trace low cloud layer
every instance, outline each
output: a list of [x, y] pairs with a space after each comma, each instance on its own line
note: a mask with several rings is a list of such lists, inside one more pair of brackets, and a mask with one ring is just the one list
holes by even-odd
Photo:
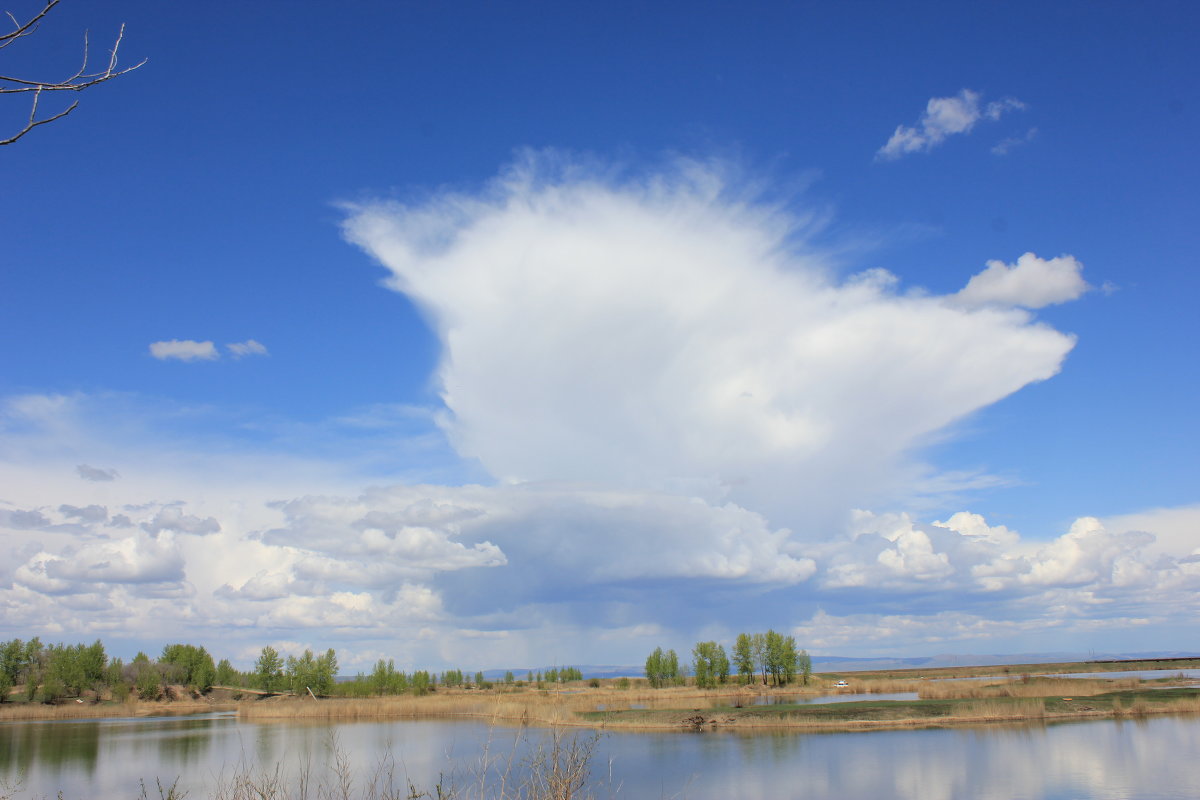
[[[1094, 518], [1080, 518], [1054, 538], [1032, 539], [966, 511], [927, 524], [906, 513], [856, 512], [845, 526], [816, 538], [772, 525], [760, 514], [729, 503], [716, 505], [685, 495], [528, 484], [454, 487], [424, 485], [380, 487], [356, 495], [326, 494], [267, 501], [276, 490], [255, 486], [247, 496], [209, 485], [205, 504], [133, 502], [153, 489], [128, 487], [114, 508], [102, 508], [85, 495], [57, 507], [5, 508], [0, 520], [7, 557], [0, 571], [0, 611], [13, 631], [80, 637], [112, 630], [122, 637], [175, 637], [181, 628], [222, 654], [242, 653], [274, 641], [338, 647], [350, 669], [380, 655], [401, 656], [409, 666], [539, 664], [549, 643], [572, 661], [634, 660], [658, 642], [682, 645], [700, 638], [724, 639], [749, 626], [789, 630], [816, 652], [874, 653], [971, 647], [988, 652], [1053, 634], [1062, 640], [1114, 629], [1193, 627], [1190, 610], [1200, 598], [1200, 550]], [[1200, 518], [1193, 508], [1172, 511], [1180, 527], [1193, 529]]]
[[[1025, 104], [1014, 98], [1007, 98], [982, 105], [980, 93], [964, 88], [956, 96], [931, 98], [918, 122], [913, 126], [899, 125], [888, 141], [876, 154], [878, 160], [894, 160], [911, 153], [928, 152], [944, 142], [949, 136], [968, 133], [981, 121], [996, 121], [1009, 111], [1025, 109]], [[1014, 146], [1027, 140], [1007, 139], [992, 152], [1002, 155]]]

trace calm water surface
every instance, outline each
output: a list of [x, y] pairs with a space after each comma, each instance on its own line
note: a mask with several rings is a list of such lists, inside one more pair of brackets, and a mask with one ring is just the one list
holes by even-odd
[[[789, 798], [950, 800], [954, 798], [1037, 799], [1194, 798], [1200, 795], [1200, 718], [1170, 717], [1137, 721], [1092, 721], [1046, 726], [811, 734], [789, 733], [608, 733], [599, 739], [592, 774], [605, 783], [610, 762], [615, 785], [599, 787], [597, 797], [656, 798]], [[312, 764], [314, 776], [324, 775], [334, 742], [347, 755], [360, 778], [391, 752], [401, 782], [406, 776], [419, 787], [432, 788], [440, 773], [452, 773], [460, 786], [470, 782], [485, 746], [493, 756], [520, 759], [546, 735], [543, 731], [494, 728], [475, 722], [382, 722], [323, 725], [249, 723], [220, 714], [201, 717], [0, 724], [0, 777], [11, 782], [23, 776], [22, 798], [63, 795], [68, 800], [87, 798], [137, 798], [139, 777], [152, 787], [155, 777], [179, 781], [193, 800], [205, 797], [222, 774], [229, 775], [241, 764], [295, 770], [304, 759]]]

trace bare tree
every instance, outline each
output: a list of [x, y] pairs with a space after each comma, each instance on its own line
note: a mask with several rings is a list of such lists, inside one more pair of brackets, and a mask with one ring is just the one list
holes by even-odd
[[[78, 70], [63, 80], [40, 80], [0, 74], [0, 94], [31, 94], [30, 111], [24, 126], [14, 134], [0, 141], [0, 145], [12, 144], [37, 127], [62, 118], [75, 109], [80, 101], [76, 100], [63, 110], [39, 116], [39, 106], [43, 92], [79, 92], [137, 69], [144, 64], [145, 60], [125, 69], [117, 69], [118, 50], [124, 36], [124, 25], [122, 24], [108, 58], [107, 64], [102, 68], [89, 72], [89, 46], [88, 33], [84, 33], [82, 64]], [[62, 0], [46, 0], [45, 8], [23, 24], [10, 12], [5, 12], [15, 28], [11, 31], [0, 35], [0, 49], [6, 48], [18, 40], [35, 33], [43, 19]]]

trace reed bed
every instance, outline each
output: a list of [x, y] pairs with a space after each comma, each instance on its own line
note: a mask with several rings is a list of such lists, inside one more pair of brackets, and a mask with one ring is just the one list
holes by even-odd
[[[874, 678], [870, 679], [855, 679], [851, 676], [849, 692], [875, 694], [908, 692], [917, 691], [919, 687], [927, 683], [916, 678], [900, 679]], [[823, 691], [832, 690], [836, 692], [844, 691], [827, 683], [821, 687]]]
[[84, 704], [45, 705], [40, 703], [24, 703], [14, 704], [6, 703], [0, 707], [0, 721], [24, 721], [80, 719], [108, 717], [123, 713], [136, 714], [133, 704], [121, 704], [120, 706]]
[[338, 719], [343, 720], [397, 718], [416, 719], [465, 717], [483, 719], [498, 723], [532, 724], [553, 726], [578, 724], [575, 718], [575, 710], [590, 710], [595, 707], [596, 700], [581, 701], [570, 695], [531, 692], [526, 694], [438, 693], [419, 697], [410, 695], [381, 697], [369, 699], [298, 699], [241, 702], [237, 707], [239, 716], [249, 719], [314, 720]]
[[997, 683], [985, 683], [977, 681], [952, 681], [926, 682], [919, 685], [918, 694], [921, 699], [968, 699], [1064, 696], [1091, 696], [1109, 692], [1134, 690], [1139, 687], [1140, 681], [1136, 679], [1107, 680], [1103, 679], [1035, 678], [1027, 680], [1013, 680]]
[[1014, 702], [1001, 702], [994, 700], [981, 700], [970, 703], [955, 712], [954, 716], [958, 718], [975, 719], [992, 721], [1042, 719], [1046, 717], [1046, 709], [1044, 700], [1036, 698], [1018, 700]]
[[156, 702], [127, 701], [118, 703], [68, 703], [49, 705], [38, 703], [6, 703], [0, 706], [0, 721], [22, 721], [84, 719], [131, 716], [149, 716], [198, 713], [207, 711], [234, 710], [234, 704], [217, 704], [205, 702]]

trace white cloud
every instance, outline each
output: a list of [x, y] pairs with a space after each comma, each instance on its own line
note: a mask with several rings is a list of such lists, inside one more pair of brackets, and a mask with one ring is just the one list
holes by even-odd
[[127, 537], [66, 548], [62, 553], [38, 552], [15, 572], [16, 582], [51, 593], [79, 593], [93, 590], [93, 584], [131, 583], [136, 584], [177, 584], [184, 579], [184, 558], [173, 539], [136, 534]]
[[1038, 132], [1036, 128], [1031, 128], [1022, 136], [1005, 138], [996, 144], [991, 150], [993, 155], [1001, 156], [1006, 155], [1013, 149], [1033, 141], [1036, 137]]
[[[656, 644], [683, 646], [697, 638], [726, 640], [750, 623], [796, 630], [810, 650], [920, 650], [941, 643], [1026, 641], [1047, 631], [1080, 637], [1118, 625], [1187, 626], [1200, 597], [1200, 568], [1187, 510], [1161, 510], [1131, 518], [1145, 526], [1175, 519], [1179, 535], [1169, 543], [1083, 517], [1055, 540], [1028, 539], [966, 510], [929, 525], [905, 513], [858, 513], [847, 528], [795, 531], [773, 526], [764, 515], [729, 502], [713, 502], [683, 493], [550, 483], [485, 486], [395, 485], [355, 493], [297, 494], [285, 485], [251, 480], [223, 481], [230, 471], [215, 463], [208, 475], [155, 472], [149, 483], [137, 471], [119, 484], [77, 483], [55, 489], [44, 474], [0, 461], [0, 484], [31, 499], [19, 520], [37, 526], [8, 529], [0, 565], [0, 613], [15, 631], [59, 637], [172, 637], [182, 625], [222, 654], [286, 637], [354, 652], [395, 654], [413, 667], [539, 663], [549, 642], [571, 660], [636, 660]], [[182, 506], [157, 499], [186, 485], [197, 499]], [[105, 514], [101, 496], [122, 514]]]
[[899, 125], [889, 140], [876, 154], [877, 159], [893, 160], [912, 153], [932, 150], [949, 136], [968, 133], [981, 120], [997, 121], [1007, 111], [1024, 109], [1025, 105], [1012, 97], [981, 106], [979, 93], [964, 88], [958, 95], [950, 97], [936, 97], [929, 100], [924, 113], [915, 126]]
[[380, 203], [353, 208], [346, 233], [393, 272], [391, 284], [423, 307], [441, 338], [443, 351], [437, 379], [447, 411], [441, 422], [457, 449], [503, 480], [577, 480], [612, 486], [686, 488], [714, 500], [726, 497], [787, 527], [836, 524], [848, 509], [909, 492], [913, 473], [906, 457], [925, 437], [1032, 382], [1054, 375], [1074, 340], [1022, 315], [956, 306], [934, 296], [898, 293], [893, 281], [855, 277], [838, 284], [823, 261], [807, 253], [794, 224], [779, 211], [723, 185], [719, 170], [690, 164], [625, 183], [546, 163], [534, 155], [477, 195], [447, 194], [414, 206]]
[[150, 344], [149, 349], [152, 356], [160, 360], [176, 359], [181, 361], [210, 360], [218, 359], [220, 355], [212, 341], [176, 340], [177, 339], [157, 341]]
[[950, 298], [955, 304], [970, 308], [992, 305], [1001, 306], [1018, 306], [1035, 309], [1076, 299], [1091, 288], [1081, 276], [1083, 265], [1070, 255], [1045, 260], [1032, 253], [1025, 253], [1011, 266], [998, 260], [989, 260], [985, 270], [973, 276], [964, 288]]
[[172, 531], [196, 535], [203, 535], [220, 532], [220, 523], [214, 518], [210, 517], [204, 518], [185, 514], [177, 507], [169, 506], [163, 508], [148, 522], [143, 523], [141, 527], [149, 533], [157, 534], [163, 531]]
[[1106, 530], [1119, 533], [1132, 532], [1153, 532], [1155, 539], [1152, 549], [1166, 553], [1200, 555], [1200, 504], [1182, 507], [1149, 509], [1141, 512], [1105, 518], [1101, 523]]
[[269, 355], [268, 350], [264, 345], [253, 339], [249, 339], [243, 342], [226, 344], [226, 347], [235, 358], [240, 358], [253, 355]]

